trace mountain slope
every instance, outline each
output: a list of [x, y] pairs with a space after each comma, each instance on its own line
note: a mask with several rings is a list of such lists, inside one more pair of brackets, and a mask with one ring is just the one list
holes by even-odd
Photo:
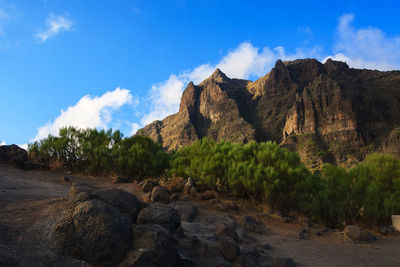
[[400, 126], [400, 71], [384, 72], [349, 68], [346, 63], [329, 60], [324, 65], [313, 58], [284, 62], [278, 60], [271, 72], [254, 82], [229, 78], [218, 69], [207, 79], [198, 85], [189, 83], [182, 96], [179, 112], [160, 121], [155, 121], [142, 129], [141, 133], [161, 143], [168, 150], [177, 149], [205, 136], [217, 140], [226, 140], [245, 143], [251, 140], [262, 141], [273, 140], [291, 149], [299, 152], [304, 162], [311, 168], [318, 169], [324, 161], [349, 166], [363, 159], [366, 154], [375, 151], [399, 151], [399, 142], [393, 141], [393, 130]]

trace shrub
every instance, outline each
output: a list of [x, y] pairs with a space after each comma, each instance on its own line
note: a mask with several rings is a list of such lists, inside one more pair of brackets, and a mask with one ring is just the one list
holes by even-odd
[[224, 141], [217, 142], [207, 139], [203, 139], [179, 150], [177, 154], [173, 156], [170, 165], [169, 174], [178, 176], [194, 178], [198, 184], [205, 185], [209, 188], [216, 190], [222, 193], [240, 198], [244, 198], [256, 201], [267, 201], [273, 208], [282, 209], [294, 209], [300, 202], [304, 201], [307, 181], [311, 179], [311, 174], [300, 161], [299, 156], [273, 142], [265, 142], [261, 143], [251, 142], [247, 144], [234, 144]]
[[28, 149], [31, 156], [46, 164], [58, 163], [62, 163], [63, 167], [69, 170], [95, 175], [109, 175], [113, 173], [117, 173], [126, 175], [137, 178], [154, 175], [158, 175], [162, 173], [168, 165], [168, 156], [162, 149], [161, 145], [156, 143], [147, 137], [141, 136], [133, 136], [129, 138], [123, 138], [123, 135], [118, 131], [113, 132], [111, 129], [107, 131], [94, 129], [78, 129], [71, 127], [60, 129], [58, 137], [49, 135], [47, 138], [29, 145]]
[[391, 155], [373, 154], [366, 157], [363, 163], [348, 170], [337, 166], [329, 165], [325, 165], [321, 173], [321, 188], [314, 197], [314, 205], [308, 208], [308, 211], [330, 226], [337, 226], [359, 222], [365, 225], [369, 226], [389, 223], [391, 214], [400, 213], [400, 161]]

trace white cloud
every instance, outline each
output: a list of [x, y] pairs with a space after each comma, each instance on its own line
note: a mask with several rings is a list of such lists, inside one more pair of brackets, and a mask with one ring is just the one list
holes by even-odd
[[73, 23], [72, 21], [63, 16], [50, 14], [46, 21], [46, 26], [47, 28], [45, 30], [38, 33], [34, 36], [41, 42], [44, 42], [49, 38], [56, 36], [59, 33], [63, 31], [67, 31], [71, 30]]
[[[254, 46], [249, 42], [243, 42], [236, 48], [230, 51], [216, 64], [203, 64], [191, 70], [184, 71], [177, 75], [172, 73], [166, 81], [153, 85], [151, 89], [149, 99], [151, 103], [151, 110], [141, 118], [140, 123], [141, 127], [152, 122], [163, 118], [178, 111], [181, 97], [185, 86], [189, 81], [193, 81], [196, 85], [211, 75], [213, 71], [217, 68], [221, 69], [229, 78], [236, 78], [247, 79], [252, 76], [261, 76], [266, 74], [273, 66], [278, 59], [289, 60], [299, 58], [305, 55], [304, 51], [298, 50], [295, 54], [287, 55], [283, 47], [277, 47], [273, 49], [266, 47], [261, 49]], [[309, 49], [306, 54], [315, 54], [317, 50]]]
[[19, 147], [25, 150], [28, 150], [28, 144], [18, 144]]
[[135, 135], [137, 132], [141, 127], [141, 125], [137, 123], [132, 123], [130, 135]]
[[3, 141], [0, 141], [0, 146], [6, 145], [7, 144]]
[[388, 37], [383, 31], [378, 28], [372, 27], [356, 29], [351, 25], [354, 19], [354, 14], [347, 14], [340, 17], [337, 29], [337, 40], [333, 50], [335, 54], [327, 57], [324, 60], [328, 58], [345, 61], [352, 67], [357, 68], [362, 68], [382, 70], [388, 70], [399, 69], [400, 65], [400, 37]]
[[107, 124], [112, 120], [112, 112], [124, 105], [130, 103], [132, 99], [132, 96], [129, 90], [117, 88], [113, 91], [109, 91], [98, 97], [91, 97], [87, 95], [83, 97], [73, 106], [68, 107], [67, 110], [61, 110], [61, 114], [53, 121], [48, 123], [43, 126], [39, 127], [37, 136], [29, 141], [36, 141], [45, 138], [50, 134], [54, 135], [58, 135], [60, 128], [70, 126], [81, 128], [107, 128]]

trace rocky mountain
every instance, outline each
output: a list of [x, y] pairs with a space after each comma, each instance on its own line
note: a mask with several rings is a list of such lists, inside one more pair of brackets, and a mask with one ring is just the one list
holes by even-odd
[[324, 161], [349, 166], [363, 159], [368, 152], [381, 151], [399, 154], [400, 148], [399, 134], [400, 118], [400, 71], [385, 72], [370, 70], [349, 68], [346, 63], [329, 59], [323, 64], [314, 59], [302, 59], [283, 62], [279, 59], [270, 73], [253, 82], [248, 80], [230, 79], [218, 69], [207, 79], [197, 85], [190, 82], [182, 95], [179, 112], [159, 121], [155, 121], [143, 128], [140, 132], [163, 144], [167, 150], [177, 149], [203, 137], [207, 137], [217, 140], [227, 140], [244, 143], [254, 140], [259, 141], [273, 140], [290, 149], [298, 151], [303, 161], [313, 169], [318, 169]]

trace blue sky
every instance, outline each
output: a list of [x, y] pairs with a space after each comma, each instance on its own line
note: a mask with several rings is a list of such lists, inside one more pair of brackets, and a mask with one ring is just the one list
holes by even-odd
[[400, 5], [395, 1], [282, 1], [163, 0], [155, 1], [143, 0], [87, 1], [75, 0], [0, 0], [0, 143], [25, 144], [57, 132], [60, 127], [68, 125], [120, 129], [128, 136], [147, 123], [178, 111], [180, 94], [190, 79], [197, 83], [207, 77], [217, 66], [229, 76], [254, 80], [266, 74], [279, 58], [286, 60], [298, 58], [313, 57], [322, 61], [329, 57], [345, 61], [353, 67], [389, 70], [400, 68]]

